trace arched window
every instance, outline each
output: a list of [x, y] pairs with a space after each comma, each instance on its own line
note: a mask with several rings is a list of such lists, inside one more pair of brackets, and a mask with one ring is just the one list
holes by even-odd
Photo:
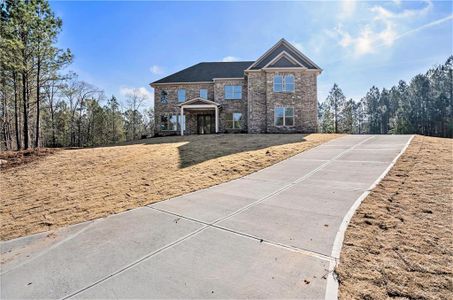
[[287, 92], [294, 92], [295, 88], [295, 82], [294, 75], [290, 74], [284, 77], [284, 91]]
[[281, 75], [275, 74], [274, 77], [273, 88], [274, 92], [282, 92], [283, 90], [283, 76]]
[[294, 75], [290, 74], [284, 76], [282, 75], [276, 74], [275, 76], [274, 74], [273, 91], [276, 92], [294, 92], [295, 90], [295, 79]]

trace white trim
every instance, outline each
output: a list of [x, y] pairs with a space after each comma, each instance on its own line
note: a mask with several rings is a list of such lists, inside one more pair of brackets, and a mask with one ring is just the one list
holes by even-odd
[[188, 105], [190, 106], [181, 105], [181, 107], [184, 107], [186, 109], [194, 109], [207, 108], [211, 108], [213, 109], [218, 108], [218, 105], [209, 104], [206, 104], [202, 105]]
[[212, 84], [215, 82], [211, 81], [200, 81], [198, 82], [178, 82], [160, 83], [150, 83], [149, 85], [154, 88], [154, 86], [167, 85], [184, 85], [201, 84]]
[[250, 70], [258, 64], [268, 55], [276, 48], [281, 44], [283, 44], [287, 46], [302, 58], [306, 60], [314, 66], [318, 70], [322, 71], [322, 69], [310, 59], [301, 52], [301, 51], [296, 48], [283, 38], [282, 38], [272, 47], [267, 51], [260, 57], [250, 66], [244, 71], [246, 71]]
[[218, 133], [219, 131], [219, 109], [216, 105], [215, 107], [215, 133]]
[[[234, 125], [234, 114], [239, 114], [241, 115], [241, 119], [243, 119], [243, 113], [239, 111], [235, 111], [233, 112], [229, 112], [225, 113], [225, 129], [232, 130], [242, 130], [243, 128], [242, 124], [240, 124], [239, 128], [235, 128]], [[232, 118], [231, 120], [232, 122], [232, 127], [229, 127], [226, 125], [229, 120], [227, 118], [228, 114], [231, 114]], [[242, 123], [241, 120], [240, 123]]]
[[[177, 101], [178, 103], [182, 103], [186, 101], [186, 89], [184, 88], [178, 88], [177, 91]], [[182, 96], [183, 96], [181, 100], [180, 98], [180, 92], [184, 93], [183, 94]]]
[[[199, 97], [203, 99], [207, 100], [209, 95], [209, 90], [205, 88], [200, 88], [199, 91]], [[206, 91], [206, 98], [202, 97], [201, 93], [202, 91]]]
[[[182, 118], [184, 115], [184, 108], [185, 107], [181, 106], [180, 111], [180, 116], [181, 120], [183, 119]], [[180, 129], [180, 133], [182, 137], [184, 135], [184, 132], [183, 127], [181, 123]], [[182, 124], [182, 120], [181, 122]]]
[[[295, 111], [294, 106], [275, 106], [274, 109], [274, 127], [280, 128], [289, 127], [295, 127]], [[285, 109], [282, 111], [284, 112], [283, 117], [283, 125], [276, 125], [276, 110], [277, 108], [281, 108]], [[287, 125], [285, 124], [286, 112], [286, 108], [292, 108], [293, 112], [293, 117], [292, 115], [293, 121], [293, 125]]]
[[[165, 112], [159, 115], [160, 118], [159, 123], [159, 125], [159, 130], [163, 132], [177, 132], [180, 130], [177, 128], [179, 125], [181, 129], [184, 130], [185, 130], [185, 120], [182, 119], [180, 114], [173, 112]], [[168, 117], [167, 118], [167, 125], [169, 124], [171, 117], [175, 116], [176, 117], [176, 129], [164, 129], [160, 128], [161, 127], [163, 123], [162, 124], [161, 118], [164, 116]], [[184, 115], [181, 116], [184, 117]]]
[[258, 69], [254, 70], [244, 70], [245, 73], [258, 73], [264, 71], [261, 69]]
[[213, 81], [230, 80], [243, 80], [241, 81], [245, 80], [244, 77], [238, 77], [236, 78], [213, 78]]
[[[202, 102], [206, 104], [219, 106], [220, 104], [217, 103], [213, 101], [199, 97], [197, 97], [192, 99], [178, 104], [178, 106], [185, 106], [189, 105], [194, 102]], [[193, 105], [191, 106], [196, 106], [194, 105]]]
[[327, 281], [325, 297], [325, 300], [338, 299], [338, 292], [339, 286], [337, 278], [335, 278], [334, 274], [334, 270], [336, 266], [340, 263], [340, 256], [346, 230], [355, 212], [363, 201], [379, 183], [387, 174], [392, 168], [400, 157], [406, 150], [410, 144], [414, 137], [413, 134], [398, 155], [394, 158], [390, 164], [376, 180], [371, 185], [365, 192], [361, 194], [359, 198], [355, 200], [355, 201], [346, 214], [343, 219], [335, 238], [331, 254], [331, 257], [335, 259], [335, 261], [331, 261], [329, 265], [329, 273], [327, 277]]
[[[295, 64], [300, 66], [301, 68], [306, 69], [308, 69], [305, 67], [296, 60], [295, 58], [285, 51], [283, 51], [278, 54], [278, 55], [262, 68], [263, 69], [267, 68], [271, 65], [275, 63], [279, 60], [284, 57], [289, 58], [287, 59], [291, 61]], [[292, 67], [291, 67], [289, 68], [294, 68]]]
[[[275, 93], [294, 94], [295, 92], [296, 86], [296, 82], [294, 74], [282, 74], [276, 73], [275, 75], [274, 73], [272, 80], [272, 92]], [[286, 90], [286, 77], [288, 76], [292, 76], [293, 78], [293, 85], [294, 89], [290, 91]], [[282, 85], [281, 83], [282, 90], [280, 91], [275, 91], [275, 78], [276, 76], [280, 76], [282, 79]]]
[[275, 49], [279, 45], [283, 42], [284, 39], [282, 38], [273, 46], [268, 50], [261, 56], [250, 66], [245, 70], [251, 70], [251, 69], [260, 62]]
[[300, 55], [301, 57], [305, 59], [319, 70], [322, 71], [322, 68], [321, 68], [315, 63], [305, 55], [299, 50], [290, 43], [284, 39], [283, 40], [286, 44], [287, 45], [296, 53]]
[[[234, 84], [227, 84], [223, 86], [224, 98], [224, 100], [242, 100], [243, 98], [243, 87], [242, 85]], [[240, 89], [240, 98], [227, 98], [226, 95], [227, 95], [226, 90], [227, 87], [232, 87], [233, 93], [232, 91], [233, 97], [236, 93], [235, 92], [235, 87], [239, 87]]]
[[284, 67], [279, 67], [277, 68], [263, 68], [262, 70], [266, 72], [302, 72], [307, 70], [309, 69], [297, 67], [288, 67], [282, 68]]

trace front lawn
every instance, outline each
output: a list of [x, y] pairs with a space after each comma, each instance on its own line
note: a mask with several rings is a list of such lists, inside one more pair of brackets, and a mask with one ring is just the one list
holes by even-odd
[[327, 141], [335, 138], [340, 135], [316, 134], [305, 135], [297, 134], [249, 135], [242, 134], [218, 135], [154, 138], [134, 143], [109, 147], [58, 151], [53, 154], [28, 163], [1, 171], [1, 233], [0, 238], [4, 240], [31, 234], [102, 217], [211, 186], [237, 178], [251, 173]]
[[452, 203], [453, 165], [453, 140], [439, 138], [416, 136], [407, 149], [388, 174], [364, 201], [356, 212], [347, 230], [337, 272], [340, 280], [340, 299], [450, 299], [453, 294], [453, 211]]

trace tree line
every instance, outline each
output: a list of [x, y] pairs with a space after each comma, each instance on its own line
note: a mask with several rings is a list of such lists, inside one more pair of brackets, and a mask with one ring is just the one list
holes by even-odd
[[64, 72], [72, 62], [74, 57], [70, 50], [56, 47], [57, 38], [62, 29], [62, 20], [55, 16], [47, 0], [6, 0], [1, 3], [0, 10], [0, 150], [18, 150], [33, 147], [78, 147], [102, 145], [137, 139], [147, 136], [153, 132], [153, 111], [144, 107], [147, 96], [136, 89], [132, 90], [126, 95], [127, 101], [123, 106], [114, 95], [108, 99], [102, 90], [82, 80], [73, 72]]
[[402, 80], [395, 86], [388, 89], [384, 88], [380, 90], [374, 85], [360, 101], [347, 100], [339, 86], [335, 83], [324, 103], [319, 103], [319, 130], [323, 132], [386, 134], [418, 134], [441, 137], [453, 137], [453, 131], [453, 56], [450, 56], [444, 64], [433, 67], [424, 74], [415, 75], [408, 84]]

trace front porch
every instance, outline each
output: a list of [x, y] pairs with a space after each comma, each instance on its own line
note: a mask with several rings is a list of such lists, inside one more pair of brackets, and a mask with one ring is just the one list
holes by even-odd
[[189, 128], [183, 128], [186, 126], [180, 126], [180, 135], [183, 136], [185, 131], [191, 134], [210, 134], [219, 132], [219, 111], [220, 105], [216, 102], [201, 98], [195, 98], [178, 105], [180, 108], [180, 119], [183, 120], [185, 115], [186, 125]]

